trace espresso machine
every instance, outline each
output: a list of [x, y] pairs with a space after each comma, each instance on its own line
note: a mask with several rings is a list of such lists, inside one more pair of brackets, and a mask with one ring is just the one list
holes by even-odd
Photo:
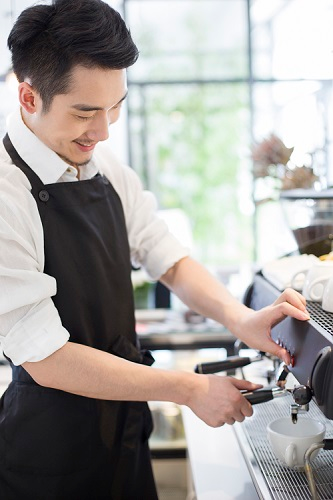
[[[297, 415], [304, 412], [310, 417], [322, 421], [326, 427], [325, 439], [333, 438], [333, 313], [324, 312], [319, 302], [307, 301], [307, 307], [311, 320], [304, 322], [288, 317], [272, 329], [272, 338], [290, 352], [292, 360], [291, 365], [277, 372], [277, 384], [280, 378], [288, 377], [289, 371], [295, 379], [295, 389], [287, 396], [288, 404], [286, 405], [282, 398], [278, 401], [255, 407], [255, 419], [249, 419], [244, 426], [237, 426], [236, 432], [240, 445], [244, 442], [250, 457], [254, 457], [257, 465], [257, 475], [267, 488], [263, 497], [268, 499], [307, 498], [314, 498], [305, 474], [280, 465], [267, 445], [265, 431], [267, 424], [272, 420], [289, 413], [292, 420]], [[319, 453], [313, 465], [313, 473], [318, 499], [333, 499], [333, 451]], [[256, 310], [273, 303], [281, 293], [259, 272], [248, 290], [244, 302]], [[299, 393], [297, 387], [303, 388]]]
[[[263, 389], [244, 395], [254, 405], [254, 415], [241, 423], [235, 423], [233, 427], [241, 450], [259, 497], [264, 500], [311, 499], [333, 499], [333, 453], [332, 448], [333, 426], [333, 313], [324, 312], [319, 303], [307, 301], [307, 309], [310, 314], [310, 320], [304, 322], [288, 317], [272, 329], [272, 339], [288, 350], [292, 361], [288, 367], [276, 359], [272, 359], [273, 366], [270, 384]], [[297, 426], [297, 419], [309, 417], [321, 421], [326, 426], [324, 449], [311, 465], [309, 475], [303, 471], [291, 469], [281, 464], [272, 451], [266, 435], [267, 425], [272, 421], [288, 415]], [[281, 292], [259, 272], [255, 276], [244, 297], [244, 303], [256, 310], [271, 304], [277, 299]], [[263, 352], [253, 357], [241, 357], [236, 355], [220, 362], [197, 365], [194, 370], [199, 373], [210, 373], [234, 370], [270, 356]]]

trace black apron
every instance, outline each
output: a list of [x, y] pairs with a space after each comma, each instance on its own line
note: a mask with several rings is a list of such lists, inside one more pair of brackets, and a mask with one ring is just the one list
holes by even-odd
[[[102, 401], [79, 396], [37, 385], [23, 368], [12, 365], [13, 379], [0, 401], [0, 498], [6, 500], [96, 500], [100, 499], [153, 500], [157, 497], [151, 466], [148, 439], [152, 429], [152, 420], [147, 404], [143, 402]], [[44, 230], [45, 262], [44, 272], [57, 280], [57, 293], [53, 298], [64, 326], [70, 332], [70, 341], [93, 347], [139, 363], [152, 364], [153, 359], [150, 354], [139, 350], [135, 327], [130, 255], [124, 215], [120, 198], [108, 180], [99, 174], [89, 180], [45, 185], [26, 163], [21, 159], [7, 135], [4, 139], [4, 145], [14, 164], [22, 170], [32, 184], [32, 193], [37, 203]]]

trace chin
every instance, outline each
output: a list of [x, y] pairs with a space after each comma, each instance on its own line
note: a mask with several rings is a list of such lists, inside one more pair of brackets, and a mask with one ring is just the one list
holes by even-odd
[[57, 153], [60, 158], [65, 162], [70, 165], [75, 166], [83, 166], [89, 163], [92, 157], [92, 155], [91, 153], [88, 158], [87, 155], [81, 155], [81, 157], [79, 158], [74, 159], [74, 156], [72, 157], [65, 155], [66, 154]]

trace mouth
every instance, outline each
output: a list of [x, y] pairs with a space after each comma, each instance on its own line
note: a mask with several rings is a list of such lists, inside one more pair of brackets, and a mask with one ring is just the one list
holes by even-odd
[[78, 141], [73, 141], [79, 149], [80, 151], [85, 152], [89, 152], [93, 150], [95, 148], [96, 144], [97, 143], [92, 143], [88, 144], [82, 143]]

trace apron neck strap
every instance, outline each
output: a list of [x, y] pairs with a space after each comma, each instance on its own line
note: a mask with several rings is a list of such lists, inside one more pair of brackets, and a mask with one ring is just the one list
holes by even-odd
[[21, 157], [13, 145], [7, 133], [3, 139], [3, 143], [5, 148], [13, 163], [19, 168], [20, 168], [27, 177], [31, 184], [32, 185], [36, 186], [37, 190], [43, 189], [44, 185], [40, 178], [37, 175]]

